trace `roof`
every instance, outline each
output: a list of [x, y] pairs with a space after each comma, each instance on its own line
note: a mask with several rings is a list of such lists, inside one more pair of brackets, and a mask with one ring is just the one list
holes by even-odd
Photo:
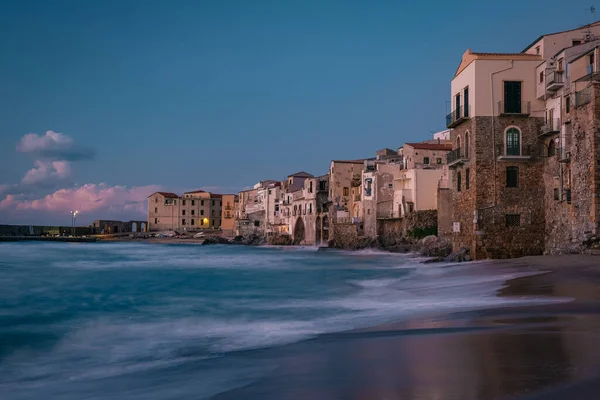
[[523, 53], [494, 53], [474, 52], [470, 49], [467, 49], [463, 55], [461, 62], [458, 67], [455, 73], [455, 77], [459, 74], [468, 66], [475, 60], [510, 60], [539, 61], [543, 60], [542, 56], [538, 55]]
[[288, 175], [288, 177], [313, 177], [313, 175], [304, 171], [301, 171], [296, 173]]
[[405, 143], [405, 145], [410, 146], [416, 149], [427, 150], [436, 150], [447, 151], [452, 150], [452, 144], [444, 144], [424, 143]]
[[150, 197], [156, 194], [162, 195], [163, 197], [170, 198], [178, 198], [180, 197], [176, 194], [171, 192], [156, 192], [147, 197]]
[[189, 194], [202, 193], [206, 193], [206, 191], [202, 190], [196, 190], [194, 191], [184, 192], [184, 194]]
[[220, 194], [211, 194], [210, 196], [211, 200], [213, 198], [222, 198], [222, 195]]
[[332, 162], [337, 163], [344, 163], [359, 164], [363, 164], [366, 159], [361, 159], [357, 160], [332, 160]]
[[546, 36], [548, 36], [579, 30], [591, 27], [600, 24], [600, 20], [595, 22], [591, 23], [590, 24], [575, 28], [556, 32], [545, 34], [540, 36], [532, 42], [525, 48], [521, 51], [524, 53], [528, 50], [540, 40]]
[[597, 48], [600, 47], [600, 45], [596, 45], [596, 46], [582, 52], [582, 53], [575, 57], [570, 60], [569, 63], [571, 63], [585, 56], [590, 54], [592, 52]]

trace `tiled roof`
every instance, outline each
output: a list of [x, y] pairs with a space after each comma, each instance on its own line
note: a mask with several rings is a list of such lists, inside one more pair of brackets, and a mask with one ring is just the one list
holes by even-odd
[[332, 160], [332, 162], [337, 163], [348, 163], [359, 164], [363, 164], [366, 159], [361, 159], [357, 160]]
[[600, 21], [596, 21], [587, 25], [567, 30], [555, 32], [547, 34], [542, 35], [540, 36], [528, 45], [522, 52], [525, 52], [530, 49], [533, 45], [546, 36], [550, 36], [552, 35], [564, 33], [572, 31], [581, 30], [597, 25], [600, 23]]
[[206, 191], [202, 190], [197, 190], [193, 191], [186, 192], [183, 194], [189, 194], [202, 193], [206, 193]]
[[296, 173], [288, 175], [288, 177], [313, 177], [313, 175], [309, 173], [302, 171]]
[[211, 192], [210, 196], [211, 200], [213, 198], [222, 198], [222, 195], [220, 194], [212, 194]]
[[150, 197], [156, 194], [159, 194], [163, 196], [163, 197], [170, 198], [178, 198], [180, 197], [176, 194], [171, 192], [156, 192], [147, 197]]
[[423, 143], [405, 143], [405, 145], [410, 146], [416, 149], [427, 150], [436, 150], [447, 151], [452, 150], [452, 144], [443, 144]]

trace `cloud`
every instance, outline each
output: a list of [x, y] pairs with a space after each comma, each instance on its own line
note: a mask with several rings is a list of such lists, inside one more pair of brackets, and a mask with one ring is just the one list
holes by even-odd
[[21, 183], [27, 185], [31, 185], [43, 183], [47, 184], [51, 181], [67, 178], [70, 174], [71, 170], [69, 162], [65, 161], [49, 161], [35, 160], [35, 167], [28, 171], [23, 178]]
[[24, 135], [17, 145], [17, 150], [22, 153], [31, 155], [38, 159], [50, 160], [71, 161], [88, 160], [94, 158], [95, 154], [94, 150], [83, 147], [76, 146], [71, 138], [63, 134], [49, 130], [43, 136], [32, 133]]
[[100, 184], [87, 184], [78, 187], [62, 188], [40, 198], [27, 199], [18, 195], [8, 194], [0, 203], [0, 222], [11, 223], [54, 224], [64, 224], [71, 210], [79, 210], [81, 222], [88, 223], [96, 219], [114, 219], [127, 220], [136, 219], [147, 220], [147, 196], [162, 189], [158, 185], [152, 185], [135, 187], [117, 186], [112, 186], [102, 183]]

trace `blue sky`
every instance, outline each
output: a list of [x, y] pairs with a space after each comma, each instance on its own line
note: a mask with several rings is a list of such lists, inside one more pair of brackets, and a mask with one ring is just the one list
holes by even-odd
[[[230, 192], [264, 179], [283, 179], [285, 175], [302, 169], [315, 174], [326, 173], [330, 160], [373, 156], [376, 149], [429, 138], [432, 132], [443, 129], [450, 80], [466, 48], [476, 51], [518, 52], [541, 34], [575, 27], [592, 21], [587, 2], [572, 0], [567, 8], [562, 1], [447, 2], [355, 1], [45, 1], [4, 1], [0, 3], [0, 185], [13, 199], [40, 198], [61, 188], [73, 189], [86, 184], [126, 187], [157, 187], [174, 190], [217, 187]], [[31, 187], [20, 194], [22, 179], [35, 164], [37, 154], [17, 151], [17, 143], [27, 134], [44, 135], [47, 130], [61, 133], [73, 141], [66, 147], [84, 149], [94, 155], [71, 163], [68, 173], [55, 173], [43, 190]], [[0, 212], [0, 223], [27, 217], [27, 213]]]

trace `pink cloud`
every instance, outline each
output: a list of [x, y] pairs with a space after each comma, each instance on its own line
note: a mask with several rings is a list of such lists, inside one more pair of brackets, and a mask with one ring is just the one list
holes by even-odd
[[22, 184], [35, 184], [50, 181], [48, 180], [62, 179], [68, 177], [71, 171], [69, 162], [65, 161], [45, 161], [37, 160], [35, 162], [35, 166], [26, 173], [22, 180]]
[[51, 220], [55, 217], [69, 214], [71, 210], [78, 210], [83, 221], [91, 221], [95, 219], [146, 219], [147, 196], [162, 189], [156, 185], [152, 185], [136, 187], [112, 186], [102, 183], [100, 184], [87, 184], [77, 187], [60, 189], [39, 199], [23, 199], [13, 195], [7, 195], [0, 203], [0, 210], [12, 217], [18, 216], [24, 220], [31, 220], [28, 215], [35, 216], [35, 221], [46, 220]]
[[32, 155], [38, 159], [51, 160], [61, 160], [74, 161], [90, 159], [94, 158], [95, 153], [93, 150], [76, 145], [70, 137], [61, 133], [52, 131], [48, 131], [43, 135], [32, 133], [24, 135], [18, 143], [16, 147], [19, 152]]

